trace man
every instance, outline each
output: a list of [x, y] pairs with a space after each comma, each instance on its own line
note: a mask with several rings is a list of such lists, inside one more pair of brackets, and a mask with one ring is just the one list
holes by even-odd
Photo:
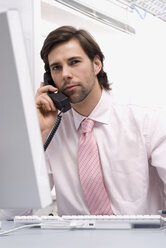
[[[91, 119], [94, 121], [93, 134], [98, 146], [104, 184], [109, 200], [111, 211], [115, 214], [156, 214], [158, 210], [166, 207], [165, 187], [166, 183], [166, 119], [165, 114], [158, 110], [127, 103], [117, 101], [114, 97], [109, 85], [106, 74], [103, 69], [103, 61], [104, 57], [99, 47], [92, 37], [85, 30], [77, 30], [73, 27], [65, 26], [57, 29], [48, 35], [41, 51], [41, 56], [45, 64], [45, 69], [50, 72], [53, 80], [56, 84], [56, 88], [52, 86], [45, 86], [42, 84], [36, 95], [36, 101], [43, 140], [45, 142], [56, 120], [58, 111], [46, 92], [50, 91], [54, 92], [58, 89], [68, 96], [72, 105], [72, 109], [63, 114], [62, 121], [55, 135], [46, 152], [47, 162], [48, 160], [49, 171], [52, 176], [52, 181], [55, 185], [58, 210], [59, 215], [70, 214], [91, 214], [84, 190], [80, 179], [78, 151], [79, 142], [81, 135], [81, 122], [85, 119]], [[105, 214], [101, 210], [98, 214]]]

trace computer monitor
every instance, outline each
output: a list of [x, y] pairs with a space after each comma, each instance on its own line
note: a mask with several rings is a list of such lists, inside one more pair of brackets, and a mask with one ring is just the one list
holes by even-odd
[[15, 10], [13, 10], [0, 12], [0, 209], [4, 209], [43, 208], [51, 203], [51, 194], [48, 174], [46, 166], [41, 136], [35, 104], [34, 96], [27, 58], [19, 13]]

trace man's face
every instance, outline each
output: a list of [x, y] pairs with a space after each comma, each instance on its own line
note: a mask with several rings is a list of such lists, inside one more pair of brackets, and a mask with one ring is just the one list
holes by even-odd
[[48, 56], [49, 65], [52, 77], [58, 89], [68, 96], [69, 96], [71, 103], [79, 103], [85, 99], [88, 95], [93, 93], [93, 95], [101, 88], [95, 86], [99, 84], [98, 83], [97, 75], [101, 69], [101, 63], [100, 59], [96, 56], [92, 62], [86, 54], [80, 45], [80, 43], [75, 39], [70, 40], [70, 41], [63, 43], [52, 49]]

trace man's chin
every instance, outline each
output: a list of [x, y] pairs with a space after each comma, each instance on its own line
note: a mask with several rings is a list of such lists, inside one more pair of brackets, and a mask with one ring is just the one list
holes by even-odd
[[80, 102], [80, 99], [77, 97], [70, 96], [69, 98], [71, 103], [72, 104], [76, 104]]
[[85, 100], [86, 96], [81, 96], [79, 95], [75, 96], [73, 95], [69, 97], [71, 104], [77, 104], [83, 102]]

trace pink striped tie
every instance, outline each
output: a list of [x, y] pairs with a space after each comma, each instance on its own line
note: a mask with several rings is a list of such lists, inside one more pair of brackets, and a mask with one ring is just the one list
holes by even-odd
[[94, 121], [90, 119], [84, 119], [81, 124], [82, 130], [82, 134], [79, 141], [78, 155], [79, 167], [79, 174], [81, 183], [87, 203], [90, 214], [97, 215], [109, 215], [113, 214], [113, 212], [111, 208], [110, 201], [104, 183], [101, 166], [97, 145], [93, 135], [92, 134], [92, 130], [94, 125]]

